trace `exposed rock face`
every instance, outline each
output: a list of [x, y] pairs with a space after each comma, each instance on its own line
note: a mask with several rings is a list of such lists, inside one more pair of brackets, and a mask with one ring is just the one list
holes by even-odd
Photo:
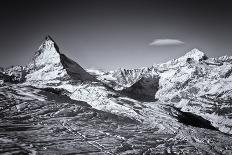
[[138, 100], [147, 101], [155, 101], [155, 95], [159, 88], [159, 76], [155, 75], [157, 76], [147, 74], [147, 75], [142, 76], [140, 80], [139, 80], [129, 87], [122, 90], [122, 92], [123, 92], [129, 95], [129, 96]]
[[2, 67], [0, 67], [0, 72], [3, 72], [4, 70], [4, 68]]
[[21, 66], [14, 66], [10, 67], [6, 68], [7, 69], [2, 68], [0, 72], [1, 76], [1, 78], [4, 82], [19, 83], [23, 82], [25, 81], [25, 77], [27, 72], [25, 67]]
[[56, 83], [58, 79], [67, 80], [71, 80], [90, 81], [94, 81], [95, 79], [88, 73], [78, 64], [61, 53], [57, 45], [50, 36], [47, 36], [37, 52], [36, 52], [32, 62], [28, 65], [29, 73], [26, 77], [27, 81], [36, 82], [40, 81], [43, 83]]
[[6, 80], [7, 79], [10, 77], [6, 75], [2, 72], [0, 72], [0, 86], [2, 86]]
[[27, 73], [27, 71], [25, 67], [21, 66], [15, 66], [5, 69], [5, 74], [6, 74], [12, 77], [12, 80], [18, 82], [23, 82], [25, 81], [25, 77]]

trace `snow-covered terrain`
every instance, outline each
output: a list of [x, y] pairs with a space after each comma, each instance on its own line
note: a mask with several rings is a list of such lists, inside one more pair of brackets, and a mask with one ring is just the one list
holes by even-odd
[[147, 68], [129, 70], [123, 69], [119, 69], [122, 71], [113, 71], [99, 74], [97, 78], [103, 82], [117, 90], [118, 86], [122, 90], [126, 90], [134, 87], [135, 84], [140, 83], [140, 79], [148, 75], [155, 76], [157, 77], [151, 81], [159, 80], [158, 84], [152, 86], [154, 91], [149, 91], [157, 99], [168, 105], [172, 105], [184, 111], [193, 113], [201, 116], [210, 121], [216, 128], [225, 133], [232, 134], [232, 88], [232, 57], [226, 56], [215, 58], [208, 58], [205, 53], [202, 52], [197, 49], [193, 49], [181, 57], [161, 64], [157, 64]]
[[[19, 84], [6, 84], [0, 88], [0, 125], [0, 154], [44, 154], [48, 155], [59, 154], [134, 154], [138, 155], [143, 154], [195, 154], [199, 155], [204, 154], [232, 154], [232, 145], [231, 136], [223, 134], [220, 132], [204, 126], [202, 128], [190, 126], [187, 126], [179, 121], [177, 116], [181, 114], [171, 107], [159, 102], [141, 102], [125, 97], [119, 97], [117, 103], [128, 108], [133, 109], [142, 120], [137, 120], [133, 118], [117, 115], [101, 110], [97, 110], [86, 102], [74, 100], [65, 95], [60, 94], [60, 91], [53, 89], [40, 89]], [[186, 117], [187, 121], [191, 121], [191, 118]]]
[[232, 57], [209, 58], [201, 51], [194, 49], [181, 57], [167, 62], [139, 69], [122, 69], [107, 72], [90, 69], [86, 71], [77, 63], [61, 53], [57, 45], [51, 37], [47, 36], [33, 58], [32, 62], [26, 67], [17, 66], [1, 70], [0, 97], [1, 124], [0, 137], [0, 153], [49, 154], [153, 154], [232, 154], [231, 140], [232, 128]]
[[[160, 74], [160, 88], [156, 95], [158, 99], [165, 102], [168, 104], [172, 104], [181, 109], [185, 111], [191, 112], [199, 115], [212, 122], [215, 127], [219, 128], [220, 131], [227, 133], [232, 134], [232, 118], [231, 120], [232, 112], [232, 74], [232, 62], [229, 57], [225, 58], [226, 57], [216, 58], [217, 59], [212, 58], [206, 59], [206, 56], [201, 52], [195, 49], [184, 56], [178, 59], [172, 65], [171, 61], [165, 64], [160, 65], [156, 68], [163, 68]], [[191, 57], [190, 61], [186, 61], [190, 59]]]

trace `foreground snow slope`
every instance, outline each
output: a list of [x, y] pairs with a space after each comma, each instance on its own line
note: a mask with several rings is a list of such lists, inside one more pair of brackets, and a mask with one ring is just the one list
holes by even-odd
[[231, 137], [220, 132], [212, 130], [184, 125], [169, 113], [177, 113], [167, 105], [141, 102], [125, 97], [119, 97], [118, 102], [137, 111], [145, 119], [142, 123], [128, 117], [121, 116], [95, 109], [90, 106], [85, 102], [70, 99], [68, 96], [60, 94], [60, 91], [52, 89], [39, 89], [18, 84], [16, 85], [5, 83], [0, 89], [0, 122], [1, 126], [0, 135], [0, 154], [44, 154], [48, 155], [61, 154], [88, 154], [92, 155], [99, 154], [103, 155], [108, 154], [133, 154], [137, 155], [146, 154], [194, 154], [198, 155], [205, 154], [224, 155], [232, 153], [232, 144]]

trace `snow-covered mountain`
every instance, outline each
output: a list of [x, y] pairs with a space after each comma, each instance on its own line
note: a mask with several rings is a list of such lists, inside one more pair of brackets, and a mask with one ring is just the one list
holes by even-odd
[[121, 99], [113, 96], [118, 96], [118, 92], [108, 88], [101, 82], [97, 80], [94, 76], [90, 74], [74, 61], [68, 58], [68, 57], [61, 53], [58, 46], [50, 36], [47, 36], [37, 52], [33, 58], [33, 61], [27, 66], [28, 73], [25, 77], [26, 81], [22, 85], [29, 86], [33, 86], [39, 88], [51, 88], [60, 90], [67, 95], [72, 99], [80, 101], [84, 101], [96, 109], [105, 111], [110, 112], [114, 114], [118, 114], [140, 120], [143, 118], [135, 112], [132, 107], [125, 106], [117, 103]]
[[156, 95], [158, 99], [168, 104], [172, 104], [181, 109], [185, 111], [191, 112], [201, 116], [208, 120], [210, 120], [214, 126], [218, 128], [222, 131], [226, 133], [232, 134], [232, 122], [231, 118], [232, 114], [232, 71], [232, 61], [231, 57], [207, 58], [204, 53], [196, 49], [195, 49], [188, 53], [184, 56], [179, 58], [157, 66], [155, 67], [158, 69], [160, 77], [160, 81], [159, 83], [160, 87]]
[[[164, 63], [138, 69], [120, 69], [108, 72], [90, 69], [86, 71], [77, 63], [61, 53], [58, 46], [51, 37], [47, 36], [30, 63], [27, 67], [15, 66], [0, 70], [0, 101], [1, 121], [4, 125], [4, 131], [0, 130], [0, 146], [7, 149], [11, 146], [14, 154], [15, 146], [21, 144], [19, 148], [32, 153], [37, 151], [43, 154], [55, 154], [62, 152], [85, 154], [87, 153], [98, 154], [189, 154], [221, 154], [232, 154], [231, 136], [223, 133], [232, 134], [232, 57], [225, 56], [217, 58], [208, 58], [206, 54], [195, 48], [181, 57]], [[43, 137], [54, 140], [45, 144]], [[25, 135], [24, 139], [14, 138], [18, 135]], [[24, 130], [30, 131], [29, 136], [24, 134]], [[67, 143], [66, 137], [73, 137]], [[20, 125], [20, 130], [13, 129]], [[11, 132], [4, 132], [10, 128]], [[34, 137], [39, 134], [38, 138]]]
[[[140, 85], [140, 79], [147, 77], [148, 75], [156, 77], [145, 84], [147, 87], [151, 87], [153, 91], [148, 91], [149, 95], [169, 105], [172, 105], [184, 111], [193, 113], [201, 116], [208, 120], [210, 120], [213, 125], [226, 133], [232, 134], [232, 119], [231, 121], [232, 112], [232, 57], [226, 56], [215, 58], [208, 58], [205, 53], [202, 52], [197, 49], [193, 49], [180, 58], [171, 60], [165, 63], [153, 65], [152, 67], [128, 70], [124, 69], [102, 73], [98, 75], [98, 79], [112, 87], [116, 90], [120, 87], [120, 90], [126, 90], [130, 89], [134, 90], [134, 85]], [[158, 81], [158, 85], [151, 82]], [[140, 94], [144, 96], [143, 92]]]
[[57, 45], [50, 36], [46, 36], [45, 40], [39, 48], [37, 52], [36, 52], [32, 62], [28, 65], [28, 70], [29, 74], [26, 75], [26, 81], [32, 83], [49, 83], [59, 83], [59, 80], [70, 80], [91, 81], [95, 81], [95, 78], [84, 70], [81, 66], [74, 61], [70, 59], [66, 56], [60, 52], [59, 48]]
[[25, 80], [24, 84], [41, 88], [50, 87], [64, 90], [73, 99], [86, 101], [96, 109], [103, 110], [136, 118], [143, 119], [132, 109], [118, 104], [118, 98], [111, 96], [125, 95], [141, 101], [154, 101], [158, 100], [165, 104], [174, 106], [181, 109], [182, 111], [194, 113], [208, 120], [217, 128], [223, 132], [232, 134], [232, 123], [231, 119], [232, 109], [231, 101], [232, 95], [232, 87], [231, 83], [232, 79], [232, 57], [225, 56], [218, 58], [208, 58], [206, 54], [195, 48], [180, 58], [171, 60], [165, 63], [154, 65], [150, 67], [138, 69], [121, 69], [114, 71], [106, 72], [94, 70], [85, 71], [81, 66], [61, 53], [58, 46], [50, 36], [46, 36], [45, 40], [39, 48], [32, 61], [27, 67], [17, 66], [5, 69], [4, 75], [18, 81]]

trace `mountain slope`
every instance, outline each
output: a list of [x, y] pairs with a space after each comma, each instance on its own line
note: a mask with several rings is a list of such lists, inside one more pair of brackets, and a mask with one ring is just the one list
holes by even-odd
[[147, 101], [155, 101], [155, 95], [159, 88], [159, 77], [156, 75], [151, 75], [147, 74], [146, 76], [144, 75], [137, 81], [132, 85], [130, 87], [126, 88], [123, 89], [122, 92], [129, 96], [138, 100]]
[[1, 124], [0, 137], [0, 153], [3, 154], [68, 154], [88, 154], [92, 155], [99, 154], [132, 154], [136, 155], [147, 154], [194, 154], [198, 155], [205, 154], [232, 154], [232, 142], [230, 137], [217, 131], [201, 128], [197, 128], [190, 126], [186, 126], [178, 121], [176, 118], [170, 115], [170, 108], [160, 103], [139, 103], [135, 100], [127, 98], [121, 98], [121, 104], [128, 102], [127, 106], [131, 106], [135, 109], [142, 109], [141, 114], [148, 117], [141, 123], [130, 118], [94, 109], [85, 102], [73, 100], [67, 96], [60, 94], [58, 90], [52, 89], [41, 89], [12, 84], [7, 84], [0, 88], [0, 120]]
[[[232, 134], [232, 99], [232, 78], [231, 74], [232, 66], [232, 62], [229, 57], [226, 59], [218, 58], [214, 58], [204, 59], [207, 57], [202, 52], [195, 50], [176, 60], [157, 66], [158, 71], [159, 69], [160, 81], [160, 88], [157, 93], [156, 96], [158, 99], [169, 104], [175, 105], [176, 107], [180, 108], [184, 111], [191, 112], [201, 116], [208, 120], [210, 120], [213, 125], [221, 131], [227, 133]], [[188, 61], [190, 57], [195, 59]]]

